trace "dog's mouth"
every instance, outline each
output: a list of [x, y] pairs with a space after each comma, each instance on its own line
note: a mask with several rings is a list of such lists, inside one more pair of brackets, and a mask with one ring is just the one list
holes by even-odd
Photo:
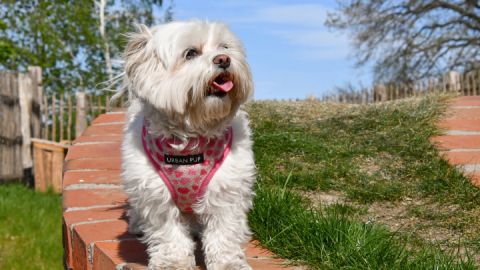
[[210, 82], [208, 93], [207, 91], [207, 96], [212, 96], [219, 97], [221, 98], [226, 96], [229, 91], [233, 89], [234, 85], [233, 80], [233, 75], [227, 72], [224, 72], [215, 77], [211, 83]]

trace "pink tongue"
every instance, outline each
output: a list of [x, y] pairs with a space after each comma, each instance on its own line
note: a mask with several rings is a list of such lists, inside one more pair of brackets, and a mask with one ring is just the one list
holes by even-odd
[[225, 92], [227, 92], [231, 90], [234, 86], [233, 82], [229, 80], [221, 84], [218, 84], [218, 83], [214, 81], [212, 84], [212, 86], [218, 90]]

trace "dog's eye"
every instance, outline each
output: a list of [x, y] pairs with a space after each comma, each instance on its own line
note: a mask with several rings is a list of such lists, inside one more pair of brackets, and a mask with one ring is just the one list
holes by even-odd
[[197, 56], [198, 56], [199, 53], [198, 53], [197, 49], [193, 48], [192, 48], [185, 50], [185, 58], [186, 60], [190, 60]]
[[229, 49], [229, 46], [226, 44], [220, 44], [220, 47], [224, 49]]

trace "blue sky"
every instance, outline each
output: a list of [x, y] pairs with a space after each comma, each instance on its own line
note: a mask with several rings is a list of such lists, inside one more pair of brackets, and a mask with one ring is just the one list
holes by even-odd
[[252, 69], [255, 85], [255, 99], [274, 99], [305, 98], [310, 95], [320, 97], [326, 93], [332, 92], [335, 86], [342, 86], [348, 83], [369, 85], [371, 81], [371, 73], [367, 68], [355, 69], [352, 51], [347, 36], [327, 29], [324, 25], [327, 12], [335, 9], [335, 1], [274, 1], [264, 0], [260, 1], [250, 0], [238, 1], [228, 0], [224, 1], [204, 0], [175, 0], [174, 5], [174, 18], [178, 20], [191, 19], [206, 19], [210, 21], [224, 21], [242, 40], [247, 52], [247, 57]]

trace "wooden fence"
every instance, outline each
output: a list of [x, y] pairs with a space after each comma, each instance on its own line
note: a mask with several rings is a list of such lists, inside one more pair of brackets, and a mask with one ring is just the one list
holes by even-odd
[[[90, 122], [101, 113], [124, 106], [125, 101], [123, 97], [117, 102], [115, 108], [111, 108], [110, 103], [111, 92], [100, 95], [95, 95], [79, 92], [72, 94], [59, 94], [48, 96], [44, 94], [42, 84], [42, 72], [40, 67], [29, 67], [28, 72], [24, 73], [13, 71], [0, 71], [0, 182], [16, 179], [23, 179], [31, 173], [33, 164], [32, 151], [32, 137], [38, 142], [41, 139], [59, 142], [66, 145], [82, 133]], [[41, 155], [46, 157], [48, 153]]]
[[0, 180], [5, 180], [22, 178], [24, 171], [32, 167], [31, 138], [40, 136], [41, 132], [41, 112], [42, 102], [41, 69], [37, 67], [29, 67], [27, 73], [22, 73], [10, 71], [0, 71]]
[[453, 92], [462, 95], [480, 95], [480, 70], [476, 70], [465, 74], [461, 74], [457, 72], [449, 72], [440, 77], [423, 80], [410, 84], [401, 84], [395, 83], [375, 85], [374, 87], [361, 89], [356, 91], [345, 91], [330, 95], [326, 95], [322, 97], [322, 101], [328, 101], [346, 103], [362, 104], [400, 99], [408, 97], [425, 95], [425, 94], [437, 92]]
[[45, 122], [42, 138], [45, 139], [58, 142], [70, 142], [83, 132], [93, 119], [100, 114], [113, 110], [124, 107], [125, 101], [123, 96], [114, 104], [113, 109], [110, 104], [111, 94], [98, 95], [86, 94], [82, 92], [78, 92], [74, 94], [59, 94], [46, 97], [45, 95], [43, 103], [45, 104], [42, 114]]

